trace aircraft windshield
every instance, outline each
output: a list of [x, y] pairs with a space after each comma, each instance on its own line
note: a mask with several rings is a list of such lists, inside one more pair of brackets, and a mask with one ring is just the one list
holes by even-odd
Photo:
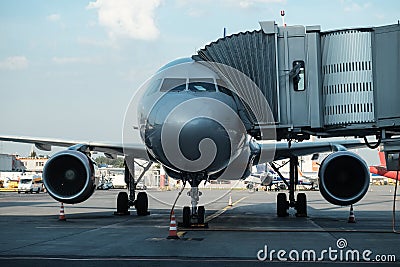
[[188, 88], [190, 91], [199, 92], [215, 92], [216, 90], [215, 85], [213, 81], [213, 79], [205, 78], [203, 79], [190, 79]]
[[163, 92], [177, 92], [184, 91], [186, 88], [186, 79], [180, 78], [165, 78], [161, 87], [160, 91]]
[[147, 91], [147, 95], [150, 95], [156, 93], [160, 87], [161, 81], [161, 79], [155, 79], [157, 80], [153, 80], [149, 83]]
[[[188, 90], [194, 92], [216, 92], [216, 87], [214, 82], [212, 78], [198, 78], [194, 79], [189, 79]], [[185, 90], [186, 88], [186, 79], [182, 78], [165, 78], [161, 86], [160, 91], [163, 92], [180, 92]]]
[[232, 94], [231, 90], [227, 89], [228, 87], [224, 81], [220, 79], [217, 79], [217, 84], [219, 92], [221, 92], [230, 96], [232, 96]]

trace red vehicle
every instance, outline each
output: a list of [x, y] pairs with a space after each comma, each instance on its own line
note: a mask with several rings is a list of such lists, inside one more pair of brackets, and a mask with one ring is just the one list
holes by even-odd
[[396, 179], [400, 180], [400, 171], [388, 171], [386, 167], [386, 161], [384, 152], [380, 151], [379, 150], [380, 165], [378, 166], [370, 166], [369, 169], [370, 169], [370, 173], [375, 174], [396, 180]]

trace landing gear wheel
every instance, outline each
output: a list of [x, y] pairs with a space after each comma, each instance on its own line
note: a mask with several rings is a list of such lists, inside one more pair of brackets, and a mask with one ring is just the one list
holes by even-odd
[[183, 227], [187, 228], [190, 227], [191, 221], [191, 214], [190, 207], [186, 206], [183, 209]]
[[298, 217], [307, 217], [307, 205], [306, 194], [304, 193], [300, 193], [297, 195], [296, 210], [297, 210], [296, 215]]
[[147, 193], [143, 192], [139, 192], [137, 196], [137, 198], [135, 206], [137, 211], [137, 215], [140, 216], [144, 216], [149, 215], [148, 208], [148, 200]]
[[128, 215], [131, 213], [127, 210], [129, 209], [129, 205], [128, 194], [125, 192], [119, 192], [118, 196], [117, 197], [117, 211], [113, 213], [116, 215]]
[[204, 206], [199, 206], [198, 209], [198, 224], [204, 224], [205, 220], [205, 210]]
[[287, 211], [288, 209], [288, 203], [287, 198], [285, 193], [279, 193], [277, 196], [277, 216], [280, 217], [285, 217], [289, 215]]

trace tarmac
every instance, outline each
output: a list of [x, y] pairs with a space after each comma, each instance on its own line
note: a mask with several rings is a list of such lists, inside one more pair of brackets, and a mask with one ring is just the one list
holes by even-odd
[[[308, 202], [308, 218], [297, 218], [292, 210], [288, 218], [277, 218], [276, 213], [276, 196], [278, 192], [250, 192], [246, 190], [202, 190], [201, 203], [205, 204], [208, 229], [188, 229], [178, 228], [179, 240], [167, 240], [170, 221], [169, 217], [171, 205], [178, 194], [178, 190], [168, 191], [154, 191], [148, 189], [150, 216], [138, 217], [133, 209], [130, 216], [115, 216], [116, 197], [119, 190], [98, 191], [86, 202], [74, 205], [65, 205], [66, 221], [58, 221], [60, 205], [46, 193], [34, 194], [18, 194], [14, 192], [0, 192], [0, 266], [188, 266], [203, 266], [211, 264], [221, 266], [264, 266], [269, 264], [283, 266], [289, 263], [299, 266], [320, 265], [374, 265], [380, 263], [386, 265], [400, 265], [400, 235], [393, 232], [392, 215], [394, 186], [372, 186], [362, 201], [354, 205], [355, 223], [348, 223], [349, 207], [340, 207], [331, 205], [323, 199], [318, 191], [306, 191]], [[182, 211], [181, 206], [190, 204], [190, 199], [184, 192], [177, 203], [175, 210], [178, 222], [181, 221]], [[400, 201], [397, 200], [396, 223], [395, 228], [400, 229]], [[231, 196], [233, 207], [227, 204]]]

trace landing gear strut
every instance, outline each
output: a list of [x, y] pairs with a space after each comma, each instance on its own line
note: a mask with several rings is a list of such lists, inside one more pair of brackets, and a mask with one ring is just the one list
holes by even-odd
[[298, 157], [293, 155], [290, 159], [290, 171], [289, 184], [285, 179], [278, 169], [272, 162], [271, 167], [276, 171], [288, 188], [289, 190], [289, 201], [285, 193], [279, 193], [277, 197], [277, 217], [285, 217], [289, 215], [288, 210], [290, 207], [296, 209], [296, 217], [307, 217], [307, 202], [305, 193], [298, 193], [296, 202], [295, 195], [296, 186], [298, 183]]
[[[129, 163], [131, 163], [132, 168], [132, 172], [134, 172], [134, 160], [130, 158], [126, 157], [124, 162], [125, 170], [125, 181], [128, 187], [129, 197], [127, 192], [119, 192], [117, 199], [117, 211], [113, 213], [116, 215], [130, 215], [129, 207], [135, 206], [138, 216], [145, 216], [151, 214], [148, 210], [148, 197], [146, 192], [139, 192], [135, 200], [135, 193], [137, 185], [143, 177], [145, 173], [151, 166], [153, 162], [149, 162], [146, 166], [139, 165], [143, 168], [143, 170], [138, 179], [135, 182], [134, 173], [132, 174], [128, 166]], [[131, 162], [127, 162], [129, 159]]]
[[191, 197], [191, 203], [192, 207], [186, 206], [183, 209], [183, 221], [182, 226], [186, 228], [193, 227], [205, 227], [209, 226], [205, 222], [205, 209], [203, 205], [198, 207], [199, 197], [203, 194], [199, 190], [198, 186], [202, 180], [197, 177], [191, 177], [191, 175], [186, 175], [188, 176], [184, 178], [188, 181], [191, 186], [191, 188], [187, 195]]

